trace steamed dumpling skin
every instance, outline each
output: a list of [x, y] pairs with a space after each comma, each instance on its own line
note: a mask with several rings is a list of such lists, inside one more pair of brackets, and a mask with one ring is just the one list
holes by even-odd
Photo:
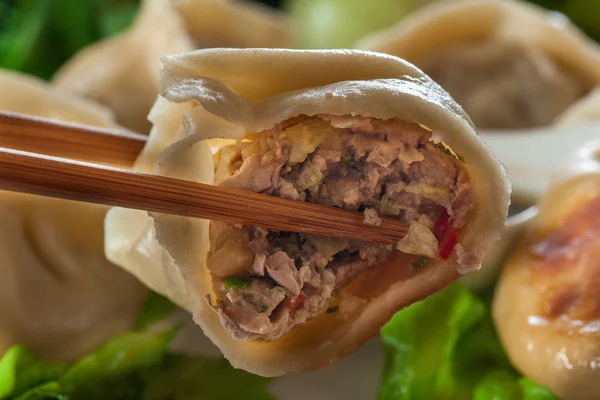
[[[56, 360], [71, 360], [96, 347], [112, 336], [132, 327], [147, 290], [132, 277], [106, 260], [103, 253], [103, 220], [107, 207], [0, 191], [0, 275], [0, 356], [10, 345], [21, 344], [30, 346], [44, 358]], [[115, 127], [112, 114], [104, 108], [70, 95], [63, 94], [35, 78], [12, 72], [0, 71], [0, 109], [100, 127]]]
[[151, 127], [147, 117], [158, 92], [160, 56], [185, 52], [198, 48], [219, 47], [289, 47], [292, 43], [292, 35], [288, 23], [276, 12], [255, 4], [246, 4], [240, 0], [144, 0], [133, 26], [123, 33], [85, 48], [78, 53], [61, 68], [53, 78], [53, 84], [59, 88], [90, 98], [112, 109], [119, 124], [140, 133], [148, 133]]
[[501, 341], [513, 365], [522, 373], [535, 381], [548, 387], [563, 400], [596, 400], [600, 391], [600, 154], [600, 142], [594, 142], [582, 149], [572, 161], [578, 164], [564, 168], [570, 176], [551, 189], [538, 204], [539, 212], [527, 230], [523, 240], [509, 259], [503, 270], [496, 291], [493, 306], [494, 321]]
[[[327, 115], [338, 121], [349, 115], [389, 122], [394, 118], [430, 129], [433, 135], [468, 160], [463, 166], [468, 172], [479, 205], [464, 230], [457, 250], [446, 260], [440, 259], [417, 271], [410, 266], [410, 255], [398, 252], [385, 261], [373, 265], [350, 283], [341, 283], [338, 291], [339, 313], [318, 313], [277, 338], [240, 340], [220, 322], [218, 312], [207, 303], [207, 296], [214, 296], [212, 271], [209, 266], [213, 221], [152, 214], [116, 208], [110, 210], [106, 218], [106, 253], [109, 259], [136, 276], [149, 287], [166, 296], [192, 313], [195, 321], [235, 367], [265, 376], [276, 376], [299, 371], [323, 368], [354, 351], [367, 340], [378, 334], [379, 329], [396, 311], [441, 289], [464, 273], [477, 267], [486, 250], [501, 234], [508, 209], [510, 186], [502, 167], [474, 130], [468, 117], [449, 95], [414, 66], [398, 58], [376, 53], [351, 50], [207, 49], [163, 58], [161, 93], [148, 117], [155, 123], [148, 142], [135, 164], [136, 170], [209, 184], [220, 184], [215, 169], [227, 163], [223, 146], [251, 134], [279, 128], [281, 123], [297, 117]], [[214, 163], [213, 147], [222, 147], [220, 162]]]
[[449, 92], [465, 109], [478, 128], [485, 130], [534, 128], [551, 125], [586, 98], [589, 92], [600, 85], [600, 47], [561, 15], [523, 1], [509, 0], [457, 0], [440, 2], [427, 6], [390, 28], [364, 38], [357, 44], [358, 48], [386, 53], [407, 59], [422, 69]]
[[567, 112], [563, 113], [557, 121], [557, 125], [569, 125], [579, 123], [596, 121], [600, 121], [600, 87], [595, 88], [589, 95], [572, 106]]

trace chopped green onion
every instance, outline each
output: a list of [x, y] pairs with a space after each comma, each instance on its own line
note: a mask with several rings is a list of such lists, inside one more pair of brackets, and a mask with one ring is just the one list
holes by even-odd
[[252, 283], [252, 279], [251, 278], [236, 276], [230, 276], [223, 279], [223, 284], [228, 288], [232, 290], [237, 291], [241, 290], [247, 287]]
[[329, 308], [325, 311], [328, 313], [336, 313], [334, 312], [338, 311], [339, 307], [337, 306]]
[[448, 155], [449, 155], [464, 163], [465, 161], [465, 159], [457, 153], [456, 153], [451, 150], [441, 142], [438, 143], [434, 145], [441, 150]]
[[418, 269], [425, 267], [428, 264], [429, 260], [427, 257], [423, 256], [419, 256], [417, 260], [416, 261], [412, 263], [412, 266]]

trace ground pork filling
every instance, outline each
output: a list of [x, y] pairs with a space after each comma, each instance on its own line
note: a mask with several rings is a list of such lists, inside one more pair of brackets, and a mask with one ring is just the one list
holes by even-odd
[[445, 88], [463, 107], [479, 128], [490, 129], [516, 129], [546, 126], [551, 124], [555, 118], [584, 95], [587, 91], [586, 85], [575, 76], [562, 69], [557, 63], [537, 48], [521, 43], [505, 40], [493, 40], [488, 42], [474, 43], [451, 47], [431, 55], [419, 63], [420, 67], [437, 82]]
[[[222, 148], [215, 156], [215, 184], [223, 186], [365, 212], [365, 223], [376, 225], [380, 222], [380, 215], [396, 217], [410, 223], [409, 234], [396, 246], [399, 250], [414, 255], [414, 262], [405, 268], [421, 268], [431, 259], [448, 258], [458, 241], [458, 232], [467, 222], [475, 210], [478, 202], [463, 159], [441, 143], [435, 144], [431, 139], [431, 132], [416, 125], [398, 120], [381, 121], [369, 118], [342, 116], [293, 117], [270, 130], [250, 135], [234, 144]], [[217, 300], [215, 307], [223, 326], [237, 339], [274, 340], [319, 313], [337, 311], [335, 304], [337, 292], [375, 263], [383, 261], [395, 251], [394, 246], [343, 240], [299, 233], [273, 231], [212, 221], [209, 228], [211, 245], [207, 263], [212, 276]]]

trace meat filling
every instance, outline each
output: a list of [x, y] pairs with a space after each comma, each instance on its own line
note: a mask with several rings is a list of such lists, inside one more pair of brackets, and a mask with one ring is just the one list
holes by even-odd
[[562, 69], [545, 54], [533, 47], [510, 41], [493, 41], [486, 43], [476, 43], [448, 48], [424, 59], [418, 64], [422, 69], [449, 92], [464, 108], [479, 128], [490, 129], [516, 129], [546, 126], [551, 124], [555, 118], [586, 93], [585, 85], [573, 76]]
[[[270, 130], [250, 135], [234, 144], [224, 147], [215, 156], [215, 184], [223, 186], [365, 212], [365, 223], [380, 224], [380, 216], [393, 216], [411, 224], [409, 233], [398, 245], [398, 249], [414, 255], [416, 263], [406, 268], [422, 268], [424, 258], [448, 258], [457, 242], [457, 233], [467, 222], [477, 207], [477, 200], [464, 161], [442, 143], [435, 144], [431, 139], [431, 132], [416, 125], [397, 120], [382, 121], [369, 118], [342, 116], [295, 117]], [[343, 240], [300, 233], [274, 231], [213, 221], [210, 225], [210, 250], [207, 262], [212, 275], [217, 299], [216, 309], [222, 324], [237, 339], [273, 340], [316, 315], [336, 308], [332, 306], [337, 292], [374, 264], [385, 260], [395, 251], [394, 246]]]

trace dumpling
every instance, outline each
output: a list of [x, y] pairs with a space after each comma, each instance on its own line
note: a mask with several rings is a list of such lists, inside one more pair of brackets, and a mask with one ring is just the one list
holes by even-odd
[[550, 389], [563, 400], [596, 400], [600, 391], [600, 371], [598, 361], [600, 357], [600, 225], [600, 141], [595, 141], [582, 148], [565, 168], [565, 175], [542, 198], [538, 204], [538, 214], [528, 227], [522, 241], [504, 266], [494, 297], [493, 314], [498, 335], [512, 363], [520, 372]]
[[600, 121], [600, 87], [598, 87], [586, 97], [573, 105], [572, 107], [560, 116], [556, 122], [557, 125], [569, 125], [587, 122]]
[[60, 89], [72, 92], [92, 99], [112, 109], [120, 125], [140, 133], [148, 133], [151, 126], [147, 119], [148, 113], [156, 97], [159, 79], [160, 55], [173, 54], [209, 47], [290, 47], [293, 40], [290, 29], [282, 16], [266, 8], [236, 0], [144, 0], [133, 26], [123, 33], [90, 46], [80, 51], [59, 70], [53, 78], [53, 84]]
[[[145, 298], [147, 291], [137, 280], [106, 260], [103, 253], [103, 221], [107, 207], [0, 191], [0, 275], [0, 355], [13, 344], [22, 344], [30, 346], [45, 358], [57, 360], [71, 360], [96, 347], [115, 334], [130, 329]], [[106, 127], [115, 127], [110, 111], [79, 98], [61, 93], [35, 78], [12, 72], [0, 71], [0, 109], [78, 123]]]
[[363, 39], [357, 46], [362, 49], [384, 52], [404, 58], [420, 67], [451, 94], [470, 116], [479, 129], [516, 129], [547, 126], [600, 83], [600, 49], [561, 14], [549, 12], [535, 6], [512, 0], [457, 0], [428, 6], [390, 28]]
[[503, 169], [474, 130], [467, 116], [448, 94], [415, 67], [395, 57], [361, 51], [305, 51], [266, 49], [214, 49], [164, 57], [160, 95], [149, 117], [154, 124], [148, 144], [136, 163], [136, 169], [195, 181], [365, 212], [365, 223], [378, 224], [379, 214], [398, 217], [410, 224], [409, 234], [394, 247], [290, 232], [279, 232], [218, 222], [112, 209], [106, 217], [106, 256], [139, 278], [142, 282], [192, 312], [195, 320], [235, 367], [268, 376], [327, 366], [377, 334], [380, 327], [398, 310], [446, 286], [465, 272], [478, 268], [485, 251], [499, 236], [507, 214], [510, 186]]
[[83, 124], [104, 127], [115, 127], [114, 116], [112, 112], [106, 108], [89, 101], [85, 101], [75, 95], [68, 95], [53, 89], [37, 78], [21, 73], [0, 69], [0, 88], [2, 88], [2, 96], [0, 96], [0, 109], [8, 111]]

